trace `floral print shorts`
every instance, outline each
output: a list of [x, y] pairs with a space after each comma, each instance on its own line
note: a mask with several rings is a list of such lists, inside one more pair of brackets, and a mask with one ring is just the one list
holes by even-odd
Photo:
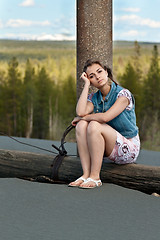
[[139, 135], [130, 139], [128, 139], [123, 136], [118, 132], [117, 133], [117, 138], [115, 146], [112, 152], [108, 158], [109, 159], [113, 161], [117, 164], [123, 164], [134, 163], [136, 160], [139, 154], [140, 148], [140, 142]]

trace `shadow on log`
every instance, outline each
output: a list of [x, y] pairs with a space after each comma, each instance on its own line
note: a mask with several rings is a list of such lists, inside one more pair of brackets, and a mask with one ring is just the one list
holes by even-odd
[[[0, 150], [0, 178], [19, 178], [37, 181], [41, 181], [45, 182], [57, 183], [50, 179], [52, 171], [52, 167], [51, 166], [55, 155], [45, 155], [25, 152], [6, 150]], [[122, 186], [128, 188], [138, 190], [145, 193], [149, 194], [156, 193], [160, 194], [160, 167], [148, 166], [137, 164], [117, 165], [113, 163], [107, 163], [104, 159], [101, 172], [101, 178], [104, 183], [111, 183]], [[74, 180], [82, 174], [82, 171], [79, 157], [72, 157], [66, 156], [59, 170], [59, 182], [67, 183]]]

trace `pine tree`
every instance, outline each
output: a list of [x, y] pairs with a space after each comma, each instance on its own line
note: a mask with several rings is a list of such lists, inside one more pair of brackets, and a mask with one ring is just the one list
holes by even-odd
[[70, 122], [74, 117], [76, 113], [75, 114], [76, 104], [76, 86], [75, 79], [70, 75], [63, 84], [62, 87], [61, 105], [60, 107], [61, 111], [61, 113], [59, 113], [63, 116], [64, 122], [65, 123]]
[[136, 111], [137, 121], [138, 125], [139, 125], [141, 113], [142, 105], [141, 95], [142, 95], [141, 89], [141, 85], [139, 80], [138, 75], [134, 68], [130, 62], [127, 63], [124, 74], [121, 76], [120, 77], [120, 82], [123, 87], [128, 89], [129, 90], [130, 90], [133, 95], [135, 99], [136, 105]]
[[126, 66], [124, 74], [120, 77], [120, 81], [123, 87], [127, 88], [128, 89], [134, 94], [132, 95], [136, 95], [137, 91], [137, 86], [136, 82], [137, 80], [137, 76], [135, 71], [131, 63], [129, 61], [128, 64]]
[[141, 50], [140, 46], [136, 40], [134, 43], [134, 50], [133, 63], [134, 69], [136, 72], [137, 76], [139, 80], [140, 82], [142, 78], [141, 61], [140, 63]]
[[28, 138], [31, 137], [33, 129], [33, 116], [35, 100], [36, 93], [35, 82], [35, 71], [29, 59], [28, 59], [26, 63], [26, 67], [24, 79], [23, 86], [23, 120], [24, 128], [23, 126], [24, 132], [24, 136]]
[[18, 62], [16, 58], [14, 56], [9, 63], [8, 72], [8, 78], [6, 90], [6, 101], [7, 113], [7, 117], [6, 115], [7, 121], [9, 134], [13, 134], [15, 136], [21, 136], [22, 132], [21, 131], [21, 118], [22, 118], [21, 114], [21, 110], [22, 90], [22, 82], [19, 70], [18, 69]]
[[6, 123], [7, 123], [6, 118], [7, 113], [6, 112], [7, 108], [5, 107], [6, 103], [6, 81], [5, 72], [1, 70], [0, 73], [0, 131], [3, 132], [7, 132]]
[[44, 139], [48, 137], [49, 131], [49, 114], [50, 98], [52, 94], [52, 83], [44, 67], [42, 67], [39, 72], [37, 77], [36, 84], [37, 95], [35, 108], [34, 115], [34, 130], [33, 128], [34, 133], [34, 137], [41, 138], [39, 139]]
[[[154, 45], [150, 67], [146, 77], [144, 80], [143, 93], [144, 104], [143, 111], [144, 118], [143, 123], [143, 139], [150, 141], [148, 140], [150, 140], [148, 135], [147, 135], [150, 130], [150, 129], [155, 128], [155, 121], [154, 123], [153, 119], [158, 119], [157, 124], [160, 119], [160, 71], [158, 55], [158, 49], [156, 45]], [[158, 129], [158, 125], [156, 128]], [[154, 131], [155, 130], [151, 131], [154, 132]], [[153, 135], [152, 138], [154, 138]]]
[[144, 109], [147, 113], [148, 114], [154, 116], [152, 115], [156, 112], [158, 112], [158, 118], [160, 118], [160, 71], [158, 55], [158, 50], [157, 45], [154, 45], [152, 56], [151, 63], [147, 76], [144, 82]]

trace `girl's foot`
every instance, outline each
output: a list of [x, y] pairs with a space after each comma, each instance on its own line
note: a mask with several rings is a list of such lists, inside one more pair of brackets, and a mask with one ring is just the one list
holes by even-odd
[[79, 178], [73, 182], [72, 182], [67, 186], [72, 187], [78, 187], [87, 180], [83, 177], [81, 177]]
[[80, 184], [79, 188], [83, 188], [88, 189], [102, 186], [102, 183], [100, 179], [96, 180], [91, 178], [87, 178], [86, 182], [85, 180], [82, 184]]

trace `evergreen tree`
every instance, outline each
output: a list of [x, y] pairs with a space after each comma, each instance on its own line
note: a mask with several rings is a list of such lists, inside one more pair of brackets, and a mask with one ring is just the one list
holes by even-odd
[[35, 100], [36, 93], [35, 82], [35, 71], [31, 64], [29, 58], [26, 63], [25, 76], [24, 75], [23, 90], [23, 110], [22, 108], [23, 114], [23, 122], [24, 136], [28, 138], [29, 137], [31, 137], [33, 129], [33, 116]]
[[154, 45], [152, 58], [151, 60], [151, 64], [146, 78], [144, 82], [144, 111], [146, 111], [148, 115], [153, 116], [154, 112], [158, 112], [158, 118], [160, 118], [160, 71], [158, 55], [158, 49], [156, 45]]
[[[158, 119], [157, 124], [160, 119], [160, 70], [158, 56], [158, 49], [156, 45], [154, 45], [151, 62], [149, 70], [147, 75], [145, 79], [144, 78], [143, 95], [144, 102], [143, 113], [144, 117], [143, 126], [143, 139], [148, 140], [150, 140], [148, 135], [147, 135], [150, 131], [149, 129], [155, 128], [155, 122], [153, 122], [153, 119]], [[156, 128], [158, 129], [158, 125]], [[152, 138], [153, 140], [153, 135]]]
[[0, 71], [0, 131], [7, 132], [6, 123], [6, 112], [7, 108], [5, 107], [6, 101], [6, 82], [5, 73], [4, 71]]
[[140, 123], [141, 113], [142, 105], [141, 94], [142, 96], [141, 88], [141, 84], [139, 80], [138, 75], [136, 71], [130, 62], [127, 63], [124, 74], [121, 76], [120, 77], [120, 82], [123, 87], [129, 89], [133, 95], [135, 99], [136, 103], [136, 112], [138, 126]]
[[[54, 95], [54, 107], [53, 126], [53, 130], [54, 134], [52, 134], [52, 139], [54, 136], [54, 139], [59, 139], [61, 138], [63, 133], [66, 128], [71, 122], [75, 116], [76, 114], [75, 109], [76, 111], [76, 85], [75, 78], [71, 75], [70, 75], [65, 79], [66, 80], [57, 84], [59, 85], [56, 85], [56, 90], [57, 90]], [[69, 134], [67, 138], [71, 140], [71, 139], [75, 138], [74, 134], [74, 130], [73, 132]]]
[[123, 87], [124, 87], [130, 90], [133, 94], [134, 95], [136, 96], [138, 86], [137, 85], [137, 77], [136, 72], [133, 67], [131, 63], [129, 61], [128, 64], [126, 66], [124, 74], [121, 76], [120, 77], [120, 81]]
[[76, 86], [75, 79], [70, 75], [63, 84], [62, 86], [61, 93], [61, 97], [59, 110], [60, 114], [63, 118], [63, 122], [66, 124], [71, 121], [74, 117], [76, 113], [75, 114], [76, 104]]
[[21, 110], [22, 90], [22, 83], [20, 73], [18, 69], [18, 62], [16, 58], [14, 56], [9, 63], [8, 71], [8, 75], [7, 78], [8, 78], [6, 90], [6, 105], [5, 105], [7, 109], [6, 117], [7, 121], [9, 134], [13, 134], [15, 136], [21, 136], [22, 132], [21, 131], [21, 122], [22, 118], [21, 114]]
[[38, 138], [43, 139], [47, 138], [49, 133], [49, 114], [50, 98], [52, 94], [52, 83], [48, 76], [48, 75], [45, 68], [43, 67], [42, 67], [39, 72], [37, 77], [36, 84], [37, 95], [36, 100], [34, 115], [34, 127], [33, 131], [34, 133], [34, 137]]
[[133, 61], [134, 69], [136, 72], [137, 76], [139, 80], [140, 82], [142, 78], [141, 61], [140, 63], [141, 50], [140, 46], [136, 40], [134, 43], [134, 52]]

